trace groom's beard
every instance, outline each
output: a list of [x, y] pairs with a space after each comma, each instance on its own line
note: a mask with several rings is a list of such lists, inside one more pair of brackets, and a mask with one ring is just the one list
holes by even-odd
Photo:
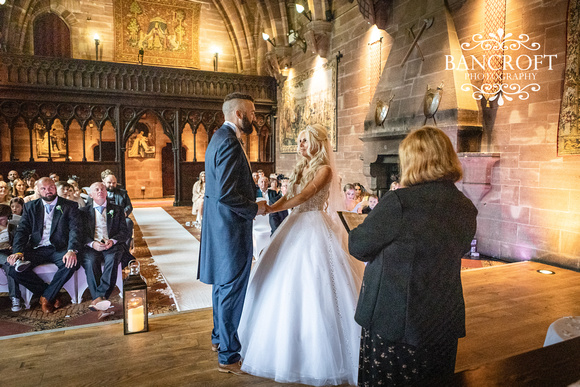
[[253, 127], [252, 123], [248, 118], [246, 114], [244, 114], [244, 116], [242, 118], [241, 128], [240, 128], [243, 133], [247, 134], [251, 134], [253, 131]]

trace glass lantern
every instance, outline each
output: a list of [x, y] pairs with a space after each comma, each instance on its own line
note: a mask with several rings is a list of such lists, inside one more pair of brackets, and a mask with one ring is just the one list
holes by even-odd
[[129, 274], [123, 283], [124, 322], [124, 335], [143, 332], [148, 331], [148, 319], [147, 296], [147, 285], [140, 273], [140, 264], [135, 260], [131, 260], [128, 265], [130, 270]]

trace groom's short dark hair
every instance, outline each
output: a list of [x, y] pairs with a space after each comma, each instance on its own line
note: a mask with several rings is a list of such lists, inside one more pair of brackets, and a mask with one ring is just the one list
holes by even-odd
[[224, 102], [226, 102], [235, 99], [250, 100], [248, 101], [254, 102], [254, 100], [252, 96], [238, 92], [234, 92], [229, 94], [224, 98]]

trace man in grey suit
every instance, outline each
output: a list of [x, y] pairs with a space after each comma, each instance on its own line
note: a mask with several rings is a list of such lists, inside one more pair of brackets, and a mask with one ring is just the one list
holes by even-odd
[[218, 371], [228, 373], [241, 374], [240, 344], [237, 333], [250, 272], [253, 248], [252, 239], [252, 227], [254, 216], [263, 214], [268, 210], [265, 202], [255, 203], [256, 193], [250, 165], [240, 140], [243, 133], [252, 134], [255, 109], [252, 96], [234, 92], [225, 98], [222, 109], [224, 114], [225, 122], [213, 135], [205, 154], [205, 164], [206, 180], [198, 276], [202, 282], [213, 285], [213, 313], [212, 350], [218, 351]]

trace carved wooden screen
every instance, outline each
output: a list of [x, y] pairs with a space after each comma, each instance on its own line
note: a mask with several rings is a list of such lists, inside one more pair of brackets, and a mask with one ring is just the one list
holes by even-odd
[[48, 13], [39, 16], [35, 21], [33, 30], [34, 38], [34, 54], [40, 56], [62, 57], [71, 58], [71, 46], [70, 31], [67, 25], [58, 15], [52, 13]]

